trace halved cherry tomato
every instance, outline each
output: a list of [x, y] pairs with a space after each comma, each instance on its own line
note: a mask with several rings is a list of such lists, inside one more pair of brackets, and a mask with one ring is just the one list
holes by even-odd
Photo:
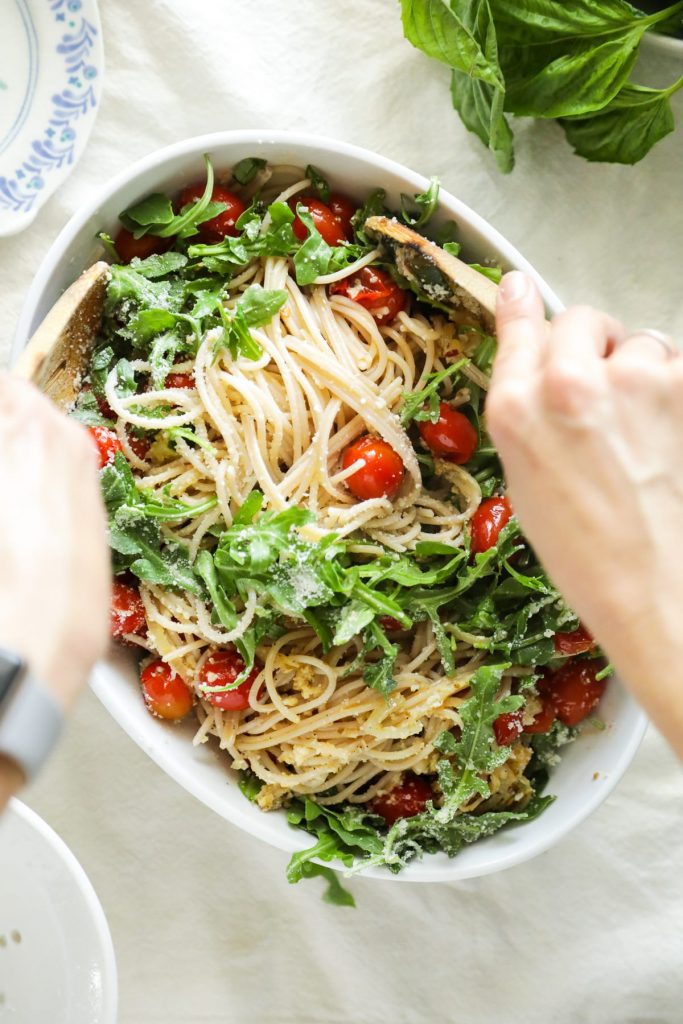
[[571, 661], [563, 665], [558, 671], [550, 673], [539, 685], [539, 691], [552, 703], [558, 719], [568, 726], [575, 726], [585, 719], [596, 706], [605, 690], [607, 680], [596, 680], [596, 676], [604, 666], [604, 662], [598, 659], [586, 661]]
[[494, 720], [493, 727], [496, 743], [500, 746], [510, 746], [521, 735], [524, 730], [522, 719], [522, 710], [521, 708], [514, 711], [501, 714]]
[[391, 446], [381, 438], [369, 435], [363, 435], [345, 450], [342, 460], [342, 469], [347, 469], [360, 459], [364, 460], [365, 464], [345, 480], [346, 485], [354, 496], [362, 500], [383, 497], [393, 497], [401, 486], [405, 472], [403, 461]]
[[[225, 204], [227, 208], [215, 217], [197, 226], [199, 240], [206, 244], [214, 244], [219, 243], [227, 236], [236, 236], [238, 232], [235, 225], [237, 221], [246, 208], [244, 203], [239, 197], [222, 185], [216, 184], [213, 189], [210, 201]], [[197, 182], [184, 188], [177, 197], [176, 206], [178, 210], [192, 202], [201, 198], [204, 192], [205, 186], [203, 182]]]
[[381, 616], [379, 619], [379, 623], [382, 628], [390, 632], [394, 632], [402, 630], [404, 628], [398, 620], [391, 616]]
[[370, 311], [379, 326], [390, 323], [405, 306], [407, 301], [407, 293], [397, 285], [390, 275], [379, 269], [367, 266], [355, 274], [334, 283], [330, 287], [331, 294], [341, 294], [351, 299]]
[[[327, 244], [333, 247], [340, 245], [346, 240], [345, 231], [340, 221], [330, 208], [321, 201], [313, 197], [305, 196], [301, 197], [293, 197], [289, 202], [290, 207], [296, 215], [296, 208], [299, 204], [308, 209], [314, 226]], [[300, 241], [305, 241], [308, 236], [308, 230], [300, 217], [296, 216], [291, 226], [295, 235]]]
[[532, 723], [524, 726], [524, 732], [532, 734], [541, 733], [547, 733], [555, 720], [555, 710], [550, 700], [542, 698], [542, 705], [541, 709], [535, 717]]
[[338, 193], [331, 193], [329, 201], [329, 209], [340, 223], [347, 239], [351, 239], [352, 233], [351, 220], [357, 209], [354, 203], [345, 195]]
[[570, 656], [585, 653], [595, 646], [595, 642], [592, 636], [582, 624], [577, 629], [571, 632], [556, 632], [554, 639], [554, 643], [556, 652], [561, 655]]
[[[244, 669], [246, 664], [235, 649], [216, 650], [203, 664], [198, 677], [198, 684], [209, 686], [226, 686], [232, 684]], [[262, 668], [256, 663], [245, 681], [233, 690], [201, 694], [209, 703], [223, 710], [232, 711], [243, 710], [249, 707], [249, 695], [253, 684]]]
[[112, 430], [108, 428], [100, 426], [93, 426], [88, 428], [90, 434], [93, 439], [98, 451], [100, 464], [100, 470], [114, 461], [116, 453], [122, 450], [122, 445], [116, 433]]
[[477, 431], [466, 416], [446, 403], [441, 402], [439, 420], [435, 423], [428, 420], [418, 422], [418, 427], [421, 438], [433, 453], [457, 464], [464, 464], [472, 457], [477, 445]]
[[386, 794], [375, 797], [371, 804], [371, 808], [374, 813], [383, 817], [388, 826], [393, 825], [398, 819], [412, 817], [423, 812], [426, 808], [426, 803], [434, 797], [430, 785], [423, 779], [414, 775], [408, 775], [401, 784], [396, 786]]
[[487, 550], [495, 545], [503, 528], [514, 514], [508, 498], [496, 496], [484, 500], [477, 508], [470, 523], [471, 535], [471, 549], [473, 553], [479, 553]]
[[122, 262], [126, 264], [130, 263], [133, 258], [144, 259], [152, 255], [164, 252], [170, 248], [173, 240], [147, 234], [136, 239], [131, 231], [122, 227], [114, 238], [114, 244], [118, 255]]
[[175, 672], [171, 666], [161, 660], [155, 660], [142, 670], [140, 678], [143, 696], [146, 705], [151, 714], [170, 721], [178, 721], [186, 716], [193, 706], [193, 695], [181, 677]]
[[170, 373], [167, 377], [165, 383], [165, 388], [190, 389], [196, 389], [196, 382], [194, 376], [188, 373]]
[[128, 634], [144, 634], [147, 625], [144, 606], [137, 588], [123, 581], [115, 580], [112, 585], [112, 591], [110, 617], [110, 633], [112, 637], [118, 638]]
[[137, 457], [143, 461], [146, 459], [152, 444], [151, 439], [145, 436], [140, 437], [130, 433], [128, 436], [128, 442], [132, 450]]

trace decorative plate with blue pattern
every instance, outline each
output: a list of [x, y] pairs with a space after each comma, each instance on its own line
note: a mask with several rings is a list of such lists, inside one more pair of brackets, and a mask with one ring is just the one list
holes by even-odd
[[0, 237], [17, 233], [30, 224], [40, 207], [70, 173], [81, 156], [95, 120], [101, 93], [104, 65], [100, 23], [96, 0], [2, 0], [2, 14], [0, 33]]

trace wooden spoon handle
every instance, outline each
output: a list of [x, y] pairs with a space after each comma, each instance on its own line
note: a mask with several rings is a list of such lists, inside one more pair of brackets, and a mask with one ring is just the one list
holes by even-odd
[[13, 369], [17, 375], [32, 382], [60, 406], [67, 408], [73, 404], [79, 389], [82, 376], [87, 368], [89, 355], [100, 327], [110, 267], [101, 260], [88, 268], [64, 293], [51, 309], [22, 352]]

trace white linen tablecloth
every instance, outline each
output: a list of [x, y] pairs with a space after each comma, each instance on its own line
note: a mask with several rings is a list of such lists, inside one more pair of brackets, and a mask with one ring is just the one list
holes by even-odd
[[[235, 830], [170, 781], [127, 737], [89, 693], [76, 712], [63, 745], [27, 800], [60, 832], [82, 862], [98, 890], [112, 928], [120, 971], [120, 1024], [419, 1024], [675, 1024], [683, 1019], [680, 969], [683, 955], [683, 784], [676, 760], [657, 736], [650, 733], [618, 791], [591, 819], [551, 852], [501, 875], [445, 886], [352, 881], [359, 909], [338, 909], [320, 902], [318, 881], [289, 887], [284, 876], [286, 856]], [[590, 165], [573, 157], [556, 125], [521, 122], [517, 127], [517, 169], [502, 177], [476, 139], [466, 133], [449, 107], [447, 70], [419, 54], [402, 39], [398, 6], [393, 0], [321, 0], [297, 4], [266, 0], [147, 0], [143, 3], [108, 0], [101, 5], [107, 65], [103, 103], [88, 149], [74, 174], [23, 235], [0, 242], [0, 364], [6, 355], [18, 312], [38, 263], [65, 221], [100, 183], [141, 155], [185, 136], [236, 127], [292, 128], [326, 134], [372, 148], [428, 174], [434, 174], [517, 244], [567, 303], [588, 302], [608, 308], [632, 326], [658, 326], [683, 339], [681, 280], [683, 245], [683, 125], [636, 168]], [[665, 82], [682, 73], [674, 61], [651, 58], [650, 69]]]

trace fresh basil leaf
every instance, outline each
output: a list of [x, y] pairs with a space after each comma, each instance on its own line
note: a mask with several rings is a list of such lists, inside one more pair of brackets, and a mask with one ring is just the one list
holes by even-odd
[[249, 184], [258, 172], [266, 167], [267, 161], [261, 158], [247, 157], [239, 161], [232, 169], [232, 176], [239, 184], [244, 185]]
[[634, 164], [643, 158], [656, 143], [674, 130], [675, 124], [669, 97], [683, 86], [683, 78], [668, 89], [658, 90], [627, 83], [607, 105], [589, 117], [573, 119], [563, 119], [561, 123], [569, 142], [577, 154], [591, 161], [605, 161], [626, 164]]
[[416, 47], [428, 55], [450, 66], [501, 89], [504, 85], [500, 68], [489, 60], [481, 45], [467, 24], [471, 3], [453, 0], [450, 4], [441, 0], [401, 0], [403, 30], [406, 38]]

